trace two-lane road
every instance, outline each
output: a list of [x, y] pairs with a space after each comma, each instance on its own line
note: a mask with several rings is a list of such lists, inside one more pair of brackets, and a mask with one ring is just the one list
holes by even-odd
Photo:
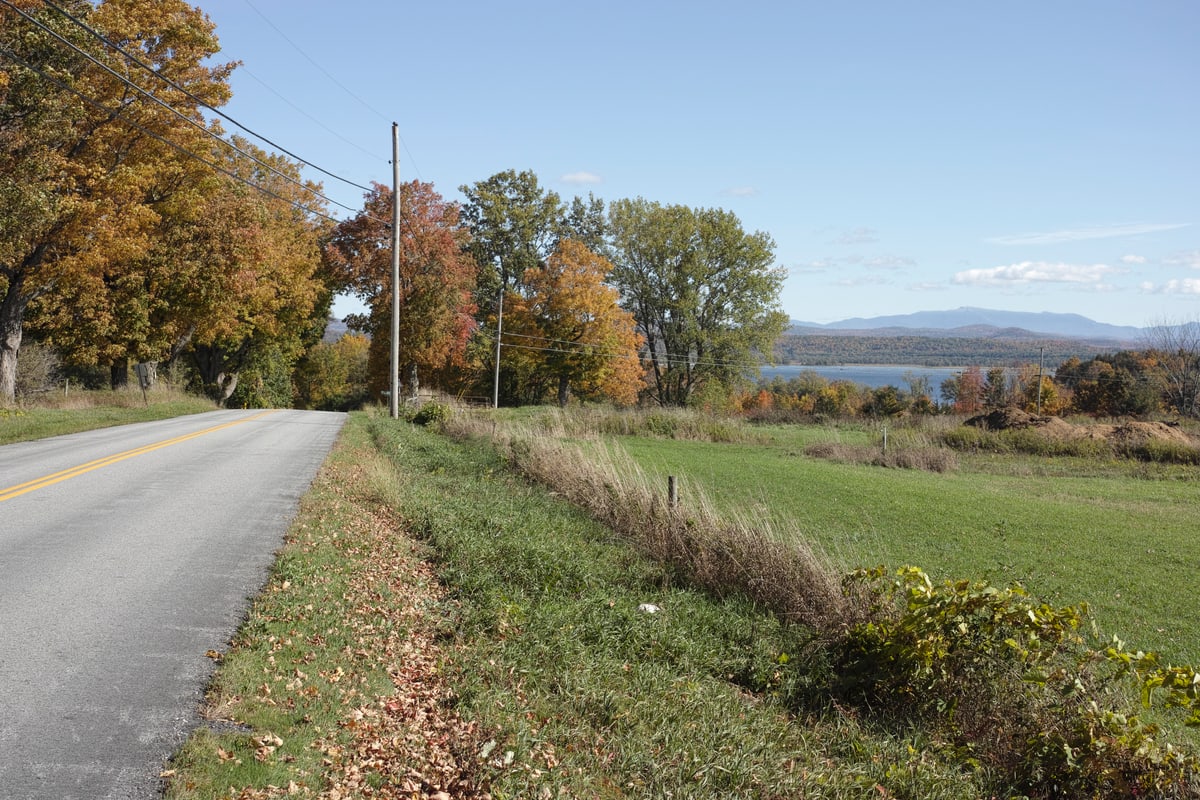
[[161, 765], [198, 721], [195, 710], [213, 666], [205, 651], [223, 650], [252, 597], [260, 588], [296, 507], [341, 429], [344, 415], [301, 411], [222, 411], [0, 447], [0, 796], [7, 798], [151, 798], [158, 795]]

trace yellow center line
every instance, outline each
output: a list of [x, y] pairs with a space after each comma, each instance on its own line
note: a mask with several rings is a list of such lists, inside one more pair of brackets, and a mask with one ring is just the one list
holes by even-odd
[[103, 467], [214, 432], [259, 419], [273, 412], [269, 410], [255, 415], [133, 449], [92, 461], [0, 490], [0, 503], [33, 491], [53, 485]]

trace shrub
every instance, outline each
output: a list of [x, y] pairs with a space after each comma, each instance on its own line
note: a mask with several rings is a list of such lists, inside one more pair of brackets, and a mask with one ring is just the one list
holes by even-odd
[[1159, 439], [1151, 439], [1142, 444], [1123, 449], [1123, 454], [1138, 460], [1159, 463], [1194, 465], [1200, 465], [1200, 447], [1193, 446], [1175, 441]]
[[443, 425], [452, 417], [452, 410], [450, 406], [439, 402], [431, 401], [423, 404], [412, 417], [412, 423], [424, 426], [438, 426]]
[[891, 579], [882, 568], [855, 571], [843, 584], [871, 608], [867, 619], [849, 627], [836, 649], [836, 692], [842, 699], [899, 722], [920, 722], [950, 739], [974, 760], [1034, 798], [1081, 797], [1195, 797], [1200, 787], [1200, 760], [1159, 741], [1159, 729], [1130, 713], [1127, 688], [1131, 682], [1147, 708], [1157, 691], [1162, 709], [1183, 708], [1189, 725], [1200, 725], [1200, 675], [1192, 668], [1163, 666], [1153, 654], [1127, 653], [1118, 641], [1106, 649], [1089, 648], [1080, 632], [1087, 610], [1085, 605], [1054, 608], [1036, 600], [1017, 584], [1005, 589], [962, 580], [935, 585], [920, 569], [905, 566]]

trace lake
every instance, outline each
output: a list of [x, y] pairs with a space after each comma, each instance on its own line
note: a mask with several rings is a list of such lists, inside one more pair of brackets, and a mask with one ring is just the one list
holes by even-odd
[[937, 400], [941, 382], [962, 372], [966, 367], [929, 367], [917, 365], [850, 365], [828, 366], [777, 365], [761, 367], [761, 377], [767, 381], [777, 376], [787, 380], [796, 377], [803, 371], [814, 372], [832, 382], [839, 380], [874, 388], [892, 386], [907, 391], [908, 385], [904, 379], [906, 374], [927, 377]]

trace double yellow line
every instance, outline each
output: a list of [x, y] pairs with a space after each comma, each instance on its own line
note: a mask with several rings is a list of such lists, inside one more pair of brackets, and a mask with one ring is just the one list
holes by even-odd
[[103, 467], [214, 432], [259, 419], [273, 412], [269, 410], [258, 414], [166, 440], [154, 443], [92, 461], [0, 490], [0, 502], [8, 500], [73, 478]]

